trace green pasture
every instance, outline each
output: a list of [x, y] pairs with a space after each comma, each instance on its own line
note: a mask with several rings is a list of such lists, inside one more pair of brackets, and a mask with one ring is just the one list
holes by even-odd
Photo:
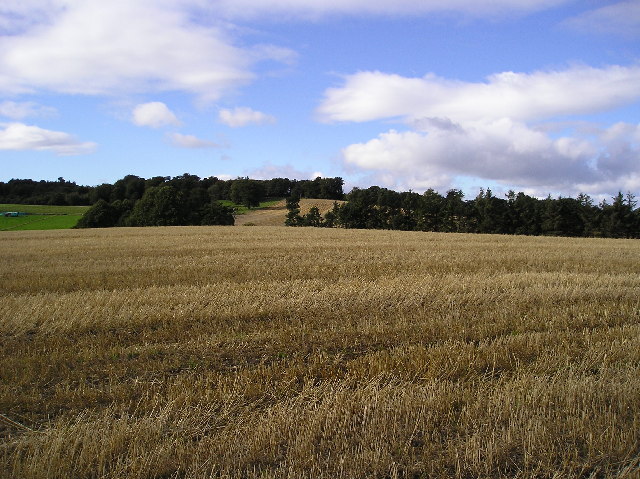
[[0, 216], [0, 231], [38, 230], [69, 229], [74, 227], [84, 213], [90, 207], [86, 206], [59, 206], [37, 205], [5, 204], [0, 204], [0, 212], [16, 212], [27, 213], [27, 216], [11, 217]]

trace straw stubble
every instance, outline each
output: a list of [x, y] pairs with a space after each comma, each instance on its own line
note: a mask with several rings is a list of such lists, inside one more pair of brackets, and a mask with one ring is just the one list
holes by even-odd
[[24, 427], [1, 425], [0, 476], [20, 478], [223, 477], [335, 478], [484, 477], [632, 477], [640, 463], [640, 242], [625, 240], [540, 238], [295, 228], [190, 227], [9, 233], [2, 236], [3, 260], [0, 266], [1, 413]]

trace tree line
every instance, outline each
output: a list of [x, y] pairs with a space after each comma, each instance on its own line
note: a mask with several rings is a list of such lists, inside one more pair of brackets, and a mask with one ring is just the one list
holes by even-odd
[[343, 199], [343, 180], [339, 178], [317, 178], [313, 180], [291, 180], [287, 178], [275, 178], [268, 180], [250, 180], [246, 178], [223, 180], [216, 177], [201, 178], [186, 173], [175, 178], [158, 176], [147, 179], [132, 175], [128, 175], [112, 184], [105, 183], [97, 186], [80, 186], [61, 177], [56, 181], [24, 179], [12, 179], [7, 182], [0, 182], [0, 203], [65, 206], [70, 205], [93, 205], [102, 199], [108, 203], [127, 200], [137, 202], [148, 188], [160, 186], [170, 186], [189, 195], [206, 196], [214, 200], [229, 200], [248, 206], [255, 206], [265, 197], [284, 198], [292, 195], [307, 198]]
[[495, 196], [490, 189], [482, 189], [475, 198], [466, 201], [461, 190], [453, 189], [442, 195], [430, 188], [423, 194], [412, 192], [398, 192], [375, 186], [365, 189], [354, 188], [345, 198], [347, 202], [341, 204], [335, 203], [333, 208], [322, 216], [316, 207], [304, 215], [300, 215], [299, 198], [294, 196], [287, 199], [288, 212], [285, 223], [289, 226], [304, 226], [446, 232], [528, 235], [542, 235], [587, 237], [640, 238], [640, 214], [634, 195], [619, 193], [609, 201], [603, 201], [597, 204], [587, 195], [581, 194], [574, 198], [566, 197], [538, 199], [525, 194], [511, 191], [503, 198]]
[[227, 201], [250, 208], [258, 206], [265, 198], [281, 198], [293, 195], [303, 197], [333, 199], [342, 199], [344, 195], [342, 190], [343, 182], [341, 178], [317, 178], [313, 180], [292, 180], [285, 178], [276, 178], [269, 180], [255, 180], [247, 178], [239, 178], [232, 180], [223, 180], [213, 177], [202, 179], [194, 175], [185, 174], [177, 177], [157, 177], [146, 179], [130, 175], [112, 184], [102, 184], [91, 190], [90, 195], [94, 203], [77, 224], [77, 228], [128, 226], [224, 225], [234, 225], [234, 209], [222, 202]]
[[[540, 199], [511, 191], [504, 197], [495, 196], [490, 189], [481, 189], [475, 198], [467, 200], [461, 190], [453, 189], [442, 195], [431, 188], [423, 194], [412, 192], [398, 192], [376, 186], [364, 189], [354, 188], [345, 196], [342, 178], [317, 178], [313, 180], [291, 180], [287, 178], [275, 178], [268, 180], [203, 178], [185, 173], [174, 178], [157, 176], [147, 179], [132, 175], [128, 175], [112, 184], [105, 183], [97, 186], [81, 186], [61, 178], [56, 181], [16, 179], [0, 183], [0, 203], [66, 205], [93, 205], [79, 222], [78, 227], [138, 226], [157, 225], [230, 225], [234, 223], [234, 210], [224, 204], [224, 200], [251, 208], [267, 198], [288, 198], [286, 225], [420, 231], [629, 238], [640, 238], [640, 210], [633, 195], [619, 193], [608, 201], [596, 203], [588, 195], [580, 194], [575, 198], [565, 197]], [[323, 215], [315, 208], [301, 216], [298, 202], [300, 198], [346, 200]]]

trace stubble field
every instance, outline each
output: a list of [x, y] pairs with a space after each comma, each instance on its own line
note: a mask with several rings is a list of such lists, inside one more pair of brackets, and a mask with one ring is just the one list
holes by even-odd
[[256, 226], [5, 232], [0, 238], [0, 478], [227, 478], [638, 477], [640, 451], [640, 241], [576, 239], [265, 227]]

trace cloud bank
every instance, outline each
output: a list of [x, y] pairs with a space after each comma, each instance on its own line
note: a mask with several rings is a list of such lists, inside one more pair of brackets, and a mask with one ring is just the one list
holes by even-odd
[[254, 80], [256, 64], [262, 61], [290, 62], [296, 55], [291, 50], [273, 45], [241, 45], [238, 40], [239, 30], [233, 23], [248, 18], [264, 17], [305, 19], [332, 14], [362, 15], [422, 15], [444, 12], [455, 12], [479, 17], [518, 13], [529, 13], [559, 6], [572, 0], [493, 0], [487, 3], [468, 0], [390, 0], [382, 1], [356, 0], [162, 0], [7, 0], [0, 5], [0, 37], [0, 90], [12, 94], [28, 94], [42, 91], [73, 94], [100, 95], [177, 91], [190, 93], [207, 102], [216, 101], [227, 93]]
[[227, 92], [251, 81], [255, 77], [251, 67], [258, 61], [268, 59], [280, 61], [288, 57], [289, 51], [278, 47], [239, 47], [235, 45], [232, 31], [214, 17], [201, 16], [194, 20], [195, 10], [199, 8], [213, 9], [216, 5], [198, 0], [30, 0], [26, 2], [11, 2], [0, 8], [0, 28], [13, 34], [0, 37], [0, 91], [17, 94], [44, 91], [73, 94], [108, 95], [127, 93], [178, 91], [190, 93], [205, 101], [215, 101]]
[[638, 100], [640, 96], [640, 66], [612, 66], [600, 69], [587, 66], [578, 66], [561, 71], [525, 73], [503, 72], [492, 75], [483, 82], [465, 82], [442, 78], [431, 74], [421, 78], [411, 78], [375, 71], [358, 73], [346, 76], [342, 86], [328, 89], [317, 113], [321, 120], [329, 122], [351, 121], [358, 122], [398, 117], [411, 120], [426, 117], [454, 118], [459, 121], [465, 120], [493, 119], [506, 117], [524, 121], [568, 115], [584, 114], [605, 111]]
[[369, 141], [348, 146], [341, 152], [345, 165], [384, 176], [389, 181], [415, 188], [434, 187], [445, 189], [454, 185], [456, 177], [471, 177], [544, 192], [555, 191], [574, 193], [582, 191], [597, 194], [626, 189], [637, 191], [640, 187], [640, 125], [620, 123], [607, 127], [571, 122], [558, 125], [554, 120], [582, 114], [603, 112], [638, 101], [640, 97], [640, 67], [613, 66], [600, 69], [580, 65], [563, 71], [524, 73], [505, 72], [493, 75], [484, 82], [469, 83], [428, 75], [422, 78], [409, 78], [378, 72], [361, 72], [345, 77], [343, 87], [328, 89], [318, 111], [320, 118], [328, 122], [357, 122], [398, 119], [410, 127], [409, 131], [390, 130]]
[[38, 127], [15, 122], [17, 123], [0, 123], [0, 150], [25, 151], [29, 150], [38, 151], [50, 151], [60, 156], [65, 156], [85, 154], [93, 152], [97, 145], [91, 142], [80, 142], [71, 135], [66, 133], [48, 130]]

